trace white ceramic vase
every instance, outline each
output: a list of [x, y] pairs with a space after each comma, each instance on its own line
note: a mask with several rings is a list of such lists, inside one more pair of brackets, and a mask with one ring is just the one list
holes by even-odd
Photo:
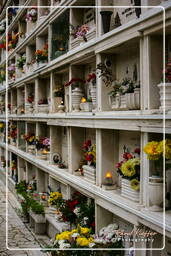
[[121, 181], [121, 195], [131, 200], [132, 201], [139, 202], [139, 193], [140, 195], [139, 191], [137, 191], [133, 189], [132, 189], [131, 185], [130, 180], [129, 180], [122, 178]]
[[92, 100], [94, 110], [96, 108], [97, 94], [97, 90], [96, 85], [92, 85], [90, 88], [90, 92]]
[[162, 211], [161, 205], [163, 201], [163, 183], [162, 178], [149, 177], [149, 185], [148, 183], [149, 189], [149, 203], [150, 207], [149, 208], [150, 210], [155, 212]]
[[[167, 110], [171, 110], [171, 83], [165, 83], [165, 109]], [[161, 83], [157, 86], [159, 87], [160, 101], [160, 109], [162, 109], [163, 111], [164, 107], [164, 83]]]
[[140, 109], [140, 88], [135, 88], [134, 92], [132, 93], [126, 93], [125, 98], [126, 96], [126, 106], [128, 109], [133, 110]]
[[79, 88], [74, 88], [76, 89], [72, 90], [72, 107], [74, 112], [79, 112], [80, 110], [80, 106], [81, 98], [83, 97], [83, 93], [81, 89]]

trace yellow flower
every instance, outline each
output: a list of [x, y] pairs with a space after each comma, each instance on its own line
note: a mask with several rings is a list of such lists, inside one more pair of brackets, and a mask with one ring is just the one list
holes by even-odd
[[89, 234], [90, 233], [90, 229], [88, 228], [82, 228], [81, 226], [80, 230], [81, 234], [86, 235], [84, 234]]
[[165, 158], [167, 159], [171, 159], [171, 140], [169, 139], [165, 139], [167, 140], [160, 141], [157, 149], [160, 154], [163, 154], [163, 158], [164, 156], [164, 144], [165, 146]]
[[0, 128], [3, 128], [4, 127], [4, 123], [1, 122], [0, 124]]
[[162, 153], [160, 148], [159, 146], [159, 142], [155, 141], [150, 141], [152, 142], [147, 143], [145, 147], [144, 148], [144, 152], [148, 155], [148, 159], [151, 160], [158, 160], [160, 158], [161, 154]]
[[121, 167], [121, 171], [124, 176], [131, 177], [135, 175], [136, 173], [136, 171], [135, 166], [140, 164], [140, 160], [137, 158], [133, 158], [135, 159], [131, 159], [123, 163]]
[[129, 182], [131, 183], [131, 188], [137, 191], [139, 190], [139, 181], [137, 179], [133, 179]]
[[56, 240], [70, 240], [72, 232], [68, 231], [65, 231], [60, 234], [57, 234], [56, 236]]
[[73, 234], [74, 233], [78, 233], [78, 229], [74, 229], [70, 232]]
[[82, 247], [86, 247], [90, 245], [89, 244], [93, 242], [93, 238], [90, 238], [88, 239], [84, 237], [78, 237], [77, 240], [77, 245]]

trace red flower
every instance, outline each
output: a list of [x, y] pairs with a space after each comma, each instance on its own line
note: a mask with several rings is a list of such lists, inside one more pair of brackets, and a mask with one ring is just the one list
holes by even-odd
[[68, 200], [68, 202], [67, 203], [69, 208], [73, 211], [74, 210], [76, 205], [78, 204], [78, 200]]
[[86, 161], [92, 161], [93, 159], [93, 155], [89, 154], [87, 154], [86, 157]]
[[123, 158], [127, 160], [130, 159], [134, 158], [133, 157], [133, 155], [127, 152], [126, 151], [123, 155]]
[[88, 82], [89, 82], [94, 79], [96, 79], [96, 74], [94, 73], [92, 73], [88, 75], [87, 83]]
[[86, 81], [79, 78], [73, 78], [67, 83], [63, 85], [65, 86], [69, 86], [77, 82], [80, 83], [84, 84], [85, 82]]
[[140, 148], [136, 148], [134, 151], [134, 153], [140, 154]]

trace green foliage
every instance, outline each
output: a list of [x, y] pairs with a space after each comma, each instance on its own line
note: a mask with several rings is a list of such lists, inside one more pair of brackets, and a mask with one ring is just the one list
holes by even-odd
[[31, 206], [30, 206], [32, 211], [36, 214], [44, 214], [44, 206], [40, 203], [37, 201], [33, 199], [31, 199]]
[[17, 65], [16, 65], [19, 69], [23, 69], [23, 67], [26, 62], [26, 56], [24, 55], [22, 56], [17, 59]]
[[26, 190], [27, 192], [27, 184], [25, 180], [21, 181], [15, 185], [15, 187], [17, 194], [19, 194], [23, 196], [25, 199], [25, 197], [27, 193]]

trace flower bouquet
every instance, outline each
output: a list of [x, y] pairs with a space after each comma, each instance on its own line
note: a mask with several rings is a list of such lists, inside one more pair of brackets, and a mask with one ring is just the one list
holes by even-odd
[[[133, 154], [129, 153], [127, 149], [127, 151], [125, 151], [125, 146], [124, 149], [123, 160], [116, 164], [117, 171], [120, 176], [122, 177], [121, 190], [121, 195], [123, 195], [123, 196], [133, 200], [134, 201], [139, 201], [139, 190], [140, 172], [140, 160], [139, 155], [140, 153], [140, 149], [138, 148], [135, 149]], [[135, 154], [139, 156], [137, 157], [135, 157]], [[129, 190], [129, 194], [128, 192]]]
[[78, 25], [79, 26], [75, 26], [71, 25], [71, 30], [72, 28], [71, 36], [72, 34], [74, 38], [83, 38], [84, 41], [87, 42], [86, 34], [88, 33], [89, 29], [89, 27], [85, 24], [80, 26]]
[[28, 23], [28, 21], [32, 22], [36, 22], [37, 20], [37, 8], [33, 7], [29, 9], [26, 15], [26, 18], [25, 18]]
[[38, 157], [43, 160], [47, 160], [48, 157], [50, 152], [50, 139], [46, 137], [41, 137], [37, 139], [36, 143], [36, 147], [38, 151]]
[[48, 202], [50, 206], [54, 206], [55, 210], [57, 209], [58, 210], [63, 200], [62, 195], [62, 193], [58, 192], [50, 192], [50, 196]]
[[36, 60], [39, 64], [39, 62], [43, 63], [48, 61], [48, 44], [46, 44], [42, 50], [36, 50], [35, 54], [36, 56]]
[[[64, 250], [66, 251], [61, 250], [57, 251], [53, 255], [65, 256], [72, 255], [70, 256], [79, 255], [88, 256], [95, 255], [99, 256], [102, 255], [100, 251], [95, 251], [96, 255], [90, 248], [124, 248], [123, 246], [122, 239], [118, 237], [117, 231], [118, 229], [118, 225], [116, 224], [111, 224], [106, 227], [102, 228], [97, 235], [93, 234], [91, 229], [82, 227], [83, 226], [77, 225], [77, 228], [73, 229], [70, 231], [65, 231], [61, 233], [56, 235], [55, 240], [52, 246], [49, 246], [49, 248], [57, 248], [61, 249], [74, 248], [80, 248], [85, 249], [83, 248], [88, 248], [91, 250], [83, 251], [85, 250], [79, 251], [78, 250], [76, 255], [75, 253], [76, 252], [71, 250], [69, 251]], [[110, 254], [104, 254], [106, 255], [115, 255], [119, 256], [123, 255], [123, 252], [118, 250], [117, 253], [115, 250], [113, 254], [113, 252], [109, 250], [108, 253]]]
[[24, 72], [23, 68], [26, 62], [26, 56], [24, 53], [22, 56], [17, 59], [17, 65], [16, 65], [18, 69], [22, 70], [22, 72]]
[[87, 140], [83, 145], [84, 159], [87, 163], [87, 165], [82, 165], [83, 173], [85, 180], [93, 184], [97, 183], [96, 182], [96, 150], [96, 145], [91, 143], [91, 140]]
[[86, 160], [88, 165], [91, 166], [89, 165], [93, 166], [96, 166], [96, 145], [94, 144], [92, 144], [91, 140], [86, 140], [88, 141], [85, 141], [83, 145], [83, 149], [85, 160]]

